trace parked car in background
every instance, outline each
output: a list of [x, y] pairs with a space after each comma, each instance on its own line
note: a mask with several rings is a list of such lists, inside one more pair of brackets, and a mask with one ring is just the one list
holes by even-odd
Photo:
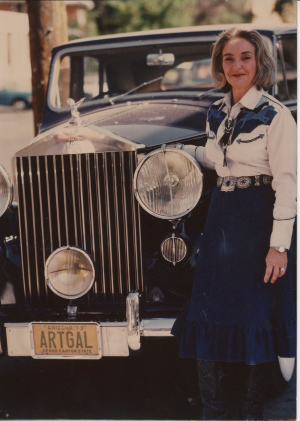
[[12, 106], [15, 111], [20, 111], [25, 109], [31, 107], [32, 103], [32, 94], [30, 90], [25, 91], [11, 88], [12, 89], [6, 88], [4, 88], [0, 90], [0, 105], [11, 106]]
[[[78, 40], [54, 48], [43, 118], [40, 133], [30, 145], [16, 153], [18, 205], [11, 206], [13, 186], [5, 169], [0, 167], [1, 188], [0, 215], [2, 247], [11, 263], [12, 275], [1, 278], [1, 356], [30, 356], [37, 359], [58, 358], [98, 359], [111, 356], [127, 356], [142, 348], [151, 337], [171, 337], [170, 331], [175, 319], [189, 300], [198, 250], [212, 191], [216, 182], [216, 172], [201, 169], [191, 157], [178, 148], [166, 149], [164, 145], [177, 143], [206, 145], [206, 116], [210, 105], [224, 95], [213, 87], [210, 72], [211, 51], [217, 35], [229, 26], [219, 25], [129, 33]], [[278, 82], [269, 92], [287, 105], [296, 119], [296, 25], [282, 25], [277, 27], [257, 28], [274, 56]], [[288, 381], [293, 373], [294, 359], [280, 359], [273, 367], [274, 372], [281, 367], [281, 381]]]

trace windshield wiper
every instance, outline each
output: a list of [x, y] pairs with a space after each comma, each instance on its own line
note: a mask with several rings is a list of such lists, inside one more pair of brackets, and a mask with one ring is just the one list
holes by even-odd
[[112, 105], [118, 100], [122, 97], [127, 95], [133, 92], [134, 92], [144, 86], [146, 86], [155, 82], [159, 80], [163, 79], [163, 76], [156, 78], [147, 82], [145, 82], [134, 88], [130, 90], [129, 91], [122, 94], [113, 98], [109, 98], [109, 101]]

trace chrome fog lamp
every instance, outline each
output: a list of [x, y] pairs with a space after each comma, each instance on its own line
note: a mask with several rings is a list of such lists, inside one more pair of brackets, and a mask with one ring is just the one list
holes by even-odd
[[182, 238], [175, 236], [175, 233], [174, 233], [169, 237], [162, 242], [161, 247], [161, 252], [164, 259], [171, 263], [175, 264], [181, 262], [186, 256], [188, 251], [187, 246]]
[[12, 182], [8, 173], [2, 165], [0, 165], [0, 217], [7, 211], [11, 204], [13, 199], [13, 186]]
[[54, 293], [64, 298], [75, 299], [80, 297], [90, 290], [93, 284], [95, 277], [95, 270], [91, 259], [87, 253], [79, 248], [67, 246], [58, 249], [52, 253], [46, 261], [45, 270], [45, 276], [49, 287]]
[[144, 209], [151, 214], [159, 218], [172, 220], [183, 216], [190, 212], [197, 204], [201, 196], [203, 183], [201, 170], [195, 159], [185, 152], [175, 148], [168, 148], [166, 149], [162, 147], [161, 149], [154, 151], [149, 154], [141, 161], [136, 170], [134, 178], [134, 182], [136, 198]]

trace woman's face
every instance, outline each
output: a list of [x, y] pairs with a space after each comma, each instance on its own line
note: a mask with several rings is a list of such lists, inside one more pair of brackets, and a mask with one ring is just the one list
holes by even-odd
[[257, 63], [255, 55], [255, 46], [244, 38], [235, 38], [228, 41], [225, 45], [222, 52], [222, 66], [227, 82], [231, 85], [233, 89], [243, 90], [248, 91], [252, 85], [252, 83], [257, 71]]

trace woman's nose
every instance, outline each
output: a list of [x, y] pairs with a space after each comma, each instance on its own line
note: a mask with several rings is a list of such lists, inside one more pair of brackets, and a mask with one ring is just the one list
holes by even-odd
[[239, 60], [235, 60], [233, 64], [233, 68], [237, 69], [241, 68], [242, 62]]

